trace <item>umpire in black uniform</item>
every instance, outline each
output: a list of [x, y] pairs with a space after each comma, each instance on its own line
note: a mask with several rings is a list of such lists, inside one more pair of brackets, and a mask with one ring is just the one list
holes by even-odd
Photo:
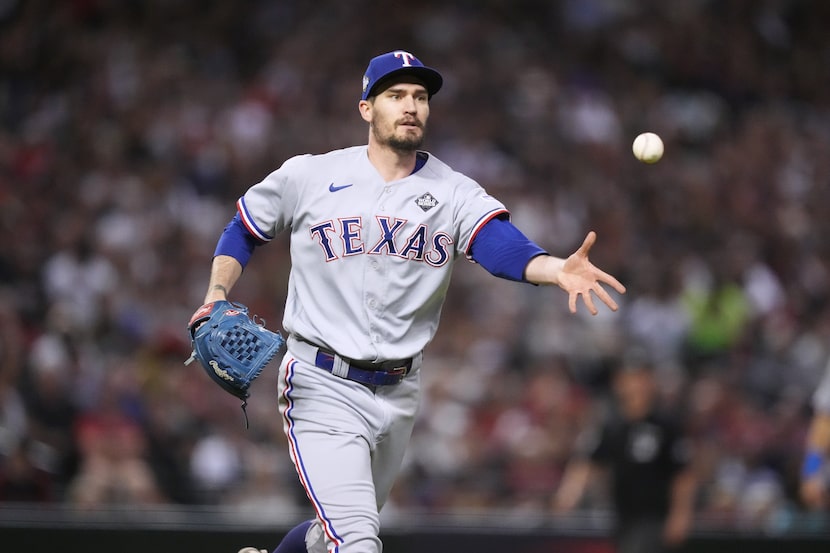
[[691, 448], [678, 422], [670, 413], [661, 409], [653, 367], [646, 357], [639, 353], [625, 358], [614, 373], [612, 379], [614, 405], [600, 429], [591, 429], [580, 441], [579, 450], [567, 466], [561, 483], [554, 497], [554, 507], [557, 512], [565, 512], [578, 506], [596, 471], [606, 470], [610, 479], [610, 494], [616, 520], [614, 538], [618, 553], [658, 553], [670, 550], [684, 542], [691, 528], [694, 510], [694, 502], [697, 485], [691, 458]]

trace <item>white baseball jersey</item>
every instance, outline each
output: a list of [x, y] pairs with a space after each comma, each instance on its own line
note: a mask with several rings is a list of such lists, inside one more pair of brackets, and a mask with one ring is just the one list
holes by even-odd
[[286, 331], [353, 359], [379, 361], [412, 357], [424, 349], [436, 331], [454, 260], [466, 252], [478, 229], [496, 215], [508, 212], [503, 204], [487, 194], [479, 184], [430, 155], [424, 166], [413, 174], [387, 184], [369, 161], [366, 146], [357, 146], [318, 155], [302, 155], [291, 158], [262, 181], [250, 188], [238, 202], [238, 210], [248, 230], [265, 242], [287, 228], [291, 228], [291, 266], [283, 326]]

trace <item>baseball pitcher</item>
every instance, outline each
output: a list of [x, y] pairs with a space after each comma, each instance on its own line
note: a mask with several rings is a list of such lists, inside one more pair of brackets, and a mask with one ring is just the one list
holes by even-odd
[[[567, 293], [570, 312], [576, 312], [580, 298], [590, 313], [598, 313], [595, 297], [615, 312], [619, 307], [603, 284], [622, 294], [626, 289], [617, 279], [594, 266], [587, 256], [597, 237], [589, 231], [581, 247], [565, 259], [550, 255], [515, 228], [504, 205], [472, 180], [422, 149], [432, 98], [442, 87], [442, 76], [409, 52], [398, 50], [373, 57], [366, 70], [357, 109], [368, 126], [368, 143], [319, 155], [297, 155], [247, 190], [237, 203], [237, 212], [220, 237], [215, 250], [205, 302], [189, 325], [192, 337], [214, 314], [240, 310], [227, 299], [256, 247], [289, 232], [291, 265], [282, 324], [287, 348], [279, 366], [279, 407], [293, 464], [317, 517], [292, 529], [274, 551], [281, 553], [380, 553], [379, 516], [398, 472], [412, 431], [419, 402], [419, 377], [423, 351], [436, 332], [454, 261], [462, 256], [478, 264], [495, 276], [519, 282], [559, 286]], [[233, 388], [237, 379], [245, 389], [259, 370], [246, 368], [238, 375], [195, 354], [216, 381]], [[279, 333], [256, 347], [244, 347], [246, 358], [258, 355], [266, 362], [283, 341]], [[234, 337], [231, 359], [239, 357], [235, 343], [248, 341]], [[259, 332], [249, 324], [239, 334], [246, 336]], [[213, 339], [224, 344], [224, 332]]]

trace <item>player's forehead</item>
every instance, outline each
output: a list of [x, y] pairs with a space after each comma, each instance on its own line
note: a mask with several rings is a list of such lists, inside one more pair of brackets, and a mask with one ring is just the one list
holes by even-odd
[[415, 94], [428, 94], [425, 82], [413, 75], [407, 75], [397, 75], [379, 83], [375, 91], [375, 95], [379, 95], [391, 90], [399, 90]]

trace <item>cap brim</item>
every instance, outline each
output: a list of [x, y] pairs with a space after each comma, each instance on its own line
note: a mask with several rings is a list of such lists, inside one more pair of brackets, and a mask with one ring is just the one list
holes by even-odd
[[436, 93], [441, 89], [443, 82], [442, 76], [435, 70], [431, 68], [423, 66], [413, 66], [411, 67], [403, 67], [388, 73], [376, 82], [364, 95], [364, 99], [376, 94], [380, 87], [401, 76], [410, 75], [423, 82], [430, 97]]

